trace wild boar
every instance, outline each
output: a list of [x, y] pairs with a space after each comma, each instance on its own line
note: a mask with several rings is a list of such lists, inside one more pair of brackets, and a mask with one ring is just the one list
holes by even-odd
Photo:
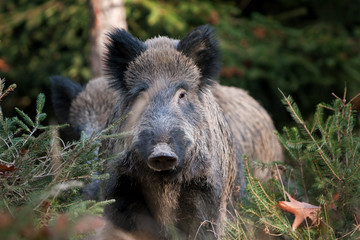
[[[236, 189], [245, 187], [242, 164], [242, 154], [247, 153], [250, 157], [266, 162], [283, 161], [281, 147], [274, 134], [275, 128], [269, 116], [261, 106], [243, 90], [219, 85], [216, 81], [220, 65], [220, 53], [213, 29], [207, 26], [201, 26], [192, 31], [180, 41], [164, 37], [153, 38], [143, 42], [135, 38], [125, 31], [117, 29], [110, 33], [105, 61], [106, 77], [98, 80], [101, 84], [89, 86], [93, 79], [85, 89], [70, 96], [66, 104], [61, 104], [61, 99], [54, 94], [53, 100], [56, 109], [60, 104], [73, 114], [68, 114], [70, 123], [78, 130], [83, 130], [89, 135], [116, 121], [128, 113], [127, 118], [113, 129], [114, 133], [125, 132], [131, 133], [123, 138], [104, 140], [101, 150], [109, 155], [119, 156], [106, 167], [111, 176], [106, 184], [105, 199], [116, 199], [115, 203], [106, 208], [105, 215], [115, 225], [127, 231], [158, 239], [178, 238], [183, 239], [215, 239], [222, 235], [222, 226], [230, 200], [237, 197]], [[100, 104], [96, 97], [87, 98], [83, 96], [102, 94], [101, 108], [93, 107]], [[269, 171], [258, 170], [257, 175], [264, 179], [269, 178]], [[53, 91], [59, 96], [67, 93], [54, 86]], [[66, 80], [57, 78], [52, 80], [63, 82], [60, 86], [72, 84]]]

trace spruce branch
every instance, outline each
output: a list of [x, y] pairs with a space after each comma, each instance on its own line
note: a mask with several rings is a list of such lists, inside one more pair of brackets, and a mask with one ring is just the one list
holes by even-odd
[[[19, 235], [24, 230], [16, 226], [30, 224], [34, 231], [39, 231], [38, 226], [48, 228], [51, 221], [60, 221], [59, 218], [66, 219], [71, 216], [71, 221], [77, 221], [76, 217], [86, 213], [98, 215], [102, 213], [104, 206], [113, 201], [89, 202], [83, 200], [79, 188], [93, 179], [93, 173], [102, 169], [103, 162], [108, 159], [102, 159], [98, 151], [101, 139], [106, 137], [99, 135], [94, 135], [89, 139], [83, 138], [79, 140], [66, 143], [59, 138], [58, 131], [65, 126], [41, 126], [46, 116], [44, 112], [45, 96], [39, 93], [36, 104], [36, 115], [33, 120], [22, 110], [16, 109], [18, 116], [9, 118], [4, 117], [0, 107], [0, 194], [2, 198], [0, 205], [0, 215], [4, 211], [9, 212], [16, 224], [5, 230], [0, 227], [0, 236], [4, 237], [3, 232], [13, 234], [15, 239], [24, 237]], [[1, 98], [10, 92], [11, 88], [4, 92], [4, 85], [1, 81], [0, 92]], [[97, 174], [96, 179], [104, 179], [109, 176]]]
[[296, 231], [292, 231], [290, 224], [286, 218], [284, 218], [277, 209], [277, 203], [273, 200], [271, 198], [267, 193], [261, 182], [253, 177], [251, 171], [249, 167], [248, 157], [244, 155], [244, 161], [247, 174], [247, 185], [248, 189], [251, 193], [250, 195], [252, 199], [255, 199], [256, 205], [259, 209], [259, 213], [253, 210], [246, 209], [246, 212], [256, 215], [259, 219], [265, 226], [275, 230], [282, 233], [280, 235], [289, 235], [293, 239], [301, 239], [301, 235], [299, 235]]
[[11, 84], [4, 92], [5, 84], [5, 79], [1, 79], [0, 77], [0, 101], [8, 94], [12, 91], [17, 87], [16, 84]]
[[280, 141], [293, 161], [289, 164], [296, 164], [296, 168], [291, 168], [288, 180], [288, 192], [296, 192], [300, 203], [313, 202], [322, 207], [321, 216], [317, 225], [302, 224], [297, 229], [298, 221], [295, 232], [289, 229], [290, 224], [283, 212], [279, 212], [272, 205], [280, 195], [285, 193], [285, 187], [279, 175], [280, 182], [264, 185], [251, 176], [249, 166], [245, 157], [244, 164], [247, 174], [247, 188], [251, 200], [249, 206], [241, 205], [242, 209], [259, 222], [265, 225], [265, 231], [273, 229], [274, 234], [283, 234], [284, 238], [299, 239], [317, 239], [319, 236], [330, 239], [358, 237], [360, 233], [357, 229], [356, 218], [351, 216], [360, 209], [358, 202], [360, 187], [360, 139], [355, 127], [355, 115], [350, 102], [346, 102], [346, 91], [343, 98], [336, 98], [332, 104], [321, 103], [317, 105], [312, 124], [308, 125], [302, 117], [298, 108], [291, 97], [286, 98], [282, 92], [284, 104], [299, 127], [284, 127], [282, 134], [277, 133]]
[[311, 133], [307, 127], [300, 114], [297, 106], [293, 101], [291, 97], [286, 97], [283, 92], [279, 89], [280, 92], [283, 97], [284, 101], [285, 105], [286, 104], [289, 111], [293, 117], [296, 122], [301, 125], [311, 139], [314, 145], [315, 144], [317, 148], [317, 151], [321, 157], [321, 158], [336, 178], [340, 181], [342, 181], [342, 180], [335, 171], [333, 166], [330, 163], [327, 157], [324, 153], [322, 149], [318, 144]]

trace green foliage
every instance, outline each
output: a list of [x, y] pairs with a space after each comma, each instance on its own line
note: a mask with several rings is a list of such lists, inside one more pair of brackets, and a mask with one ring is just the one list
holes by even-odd
[[302, 108], [305, 120], [311, 117], [312, 107], [320, 101], [331, 101], [330, 92], [341, 92], [346, 82], [353, 89], [349, 94], [354, 97], [360, 87], [360, 57], [358, 45], [360, 29], [358, 24], [360, 20], [358, 15], [354, 14], [360, 5], [358, 0], [354, 1], [354, 5], [343, 4], [336, 1], [327, 1], [326, 4], [318, 1], [310, 1], [292, 2], [279, 0], [269, 3], [265, 1], [241, 1], [237, 3], [233, 1], [191, 1], [191, 3], [182, 1], [170, 1], [162, 2], [150, 0], [142, 1], [126, 0], [129, 31], [144, 39], [158, 35], [168, 35], [174, 38], [178, 38], [183, 36], [194, 27], [203, 24], [211, 24], [215, 26], [220, 40], [220, 44], [223, 51], [223, 69], [220, 77], [223, 84], [237, 86], [249, 90], [250, 94], [260, 101], [271, 114], [278, 127], [291, 120], [278, 102], [279, 97], [278, 88], [290, 93]]
[[253, 14], [250, 19], [241, 19], [234, 21], [231, 25], [225, 22], [219, 22], [218, 27], [222, 42], [224, 53], [223, 83], [230, 85], [235, 85], [249, 90], [272, 114], [275, 121], [285, 123], [288, 117], [279, 104], [274, 104], [279, 97], [277, 89], [279, 88], [291, 94], [304, 111], [304, 118], [308, 119], [313, 106], [321, 100], [330, 101], [331, 95], [325, 93], [341, 92], [347, 82], [352, 90], [349, 95], [354, 96], [360, 87], [360, 58], [358, 44], [359, 35], [354, 33], [360, 29], [358, 27], [349, 32], [342, 26], [334, 26], [328, 23], [319, 21], [302, 27], [292, 27], [286, 26], [276, 19], [258, 14]]
[[[304, 122], [299, 109], [290, 96], [286, 98], [283, 93], [283, 102], [297, 125], [296, 127], [283, 127], [283, 134], [278, 135], [281, 142], [291, 158], [288, 168], [287, 181], [283, 182], [274, 180], [268, 184], [261, 183], [252, 176], [247, 167], [248, 179], [247, 184], [249, 201], [242, 205], [241, 213], [251, 217], [247, 220], [258, 227], [260, 222], [260, 231], [265, 230], [270, 233], [281, 236], [287, 239], [336, 239], [341, 238], [356, 239], [360, 237], [359, 225], [360, 171], [360, 139], [357, 127], [357, 115], [353, 109], [352, 103], [337, 97], [332, 104], [318, 104], [312, 124]], [[279, 201], [285, 200], [285, 191], [295, 195], [296, 200], [321, 206], [320, 218], [311, 225], [302, 224], [297, 230], [293, 231], [291, 226], [294, 218], [289, 214], [281, 211], [277, 206]], [[243, 223], [238, 223], [237, 228], [244, 228]], [[235, 234], [231, 236], [239, 237]]]
[[[67, 214], [66, 220], [75, 222], [81, 217], [88, 214], [101, 216], [104, 206], [112, 201], [97, 202], [93, 201], [85, 201], [80, 190], [86, 184], [90, 182], [94, 172], [102, 172], [105, 159], [100, 158], [98, 151], [102, 135], [95, 135], [89, 139], [83, 137], [77, 141], [65, 143], [58, 137], [58, 131], [62, 126], [47, 126], [41, 125], [47, 115], [43, 111], [45, 100], [44, 94], [38, 94], [35, 118], [30, 118], [23, 110], [17, 109], [18, 117], [5, 118], [0, 108], [0, 193], [1, 197], [0, 210], [4, 216], [2, 223], [0, 220], [0, 234], [3, 239], [14, 239], [31, 238], [24, 233], [26, 227], [33, 231], [38, 228], [32, 236], [41, 233], [40, 226], [47, 226], [54, 222], [60, 221], [59, 214]], [[0, 100], [16, 86], [4, 90], [4, 83], [2, 80], [0, 90]], [[99, 175], [96, 179], [104, 179], [106, 175]], [[13, 222], [8, 227], [5, 222]]]
[[[227, 85], [235, 85], [249, 90], [250, 94], [260, 101], [271, 114], [279, 127], [290, 120], [278, 101], [279, 97], [278, 88], [290, 93], [302, 108], [304, 119], [310, 119], [313, 105], [321, 101], [329, 102], [331, 98], [330, 92], [341, 92], [346, 82], [351, 88], [350, 96], [356, 95], [360, 85], [360, 57], [358, 43], [360, 35], [359, 0], [341, 2], [337, 0], [323, 2], [310, 0], [296, 1], [275, 0], [270, 2], [262, 0], [244, 1], [214, 1], [204, 0], [185, 1], [125, 0], [128, 28], [132, 34], [143, 39], [160, 35], [167, 35], [174, 38], [181, 38], [194, 27], [203, 24], [212, 24], [217, 30], [223, 52], [223, 70], [221, 74], [221, 82]], [[89, 30], [90, 16], [88, 2], [84, 0], [68, 1], [44, 0], [28, 1], [18, 0], [10, 1], [0, 1], [0, 75], [19, 85], [18, 92], [7, 99], [4, 111], [11, 112], [16, 105], [29, 112], [35, 104], [35, 99], [39, 92], [44, 92], [48, 96], [49, 82], [48, 77], [55, 74], [63, 75], [81, 83], [90, 80], [89, 59]], [[49, 106], [45, 106], [49, 115], [53, 116]]]
[[[188, 31], [197, 26], [208, 23], [214, 24], [218, 22], [221, 14], [222, 16], [226, 16], [226, 14], [234, 14], [238, 12], [233, 1], [203, 1], [195, 0], [190, 3], [185, 1], [162, 1], [162, 2], [151, 0], [140, 1], [126, 0], [127, 19], [129, 31], [135, 34], [140, 38], [145, 39], [159, 35], [166, 35], [177, 39], [182, 37], [189, 32]], [[231, 15], [230, 16], [226, 19], [230, 19]]]
[[[9, 114], [13, 115], [13, 110], [16, 105], [28, 112], [35, 106], [37, 96], [40, 92], [44, 92], [48, 96], [48, 91], [50, 83], [49, 76], [61, 74], [72, 78], [77, 81], [82, 81], [90, 79], [89, 60], [88, 56], [90, 51], [89, 44], [89, 9], [87, 0], [68, 1], [44, 0], [29, 1], [17, 0], [6, 0], [0, 2], [0, 78], [6, 78], [8, 83], [16, 83], [18, 86], [17, 92], [7, 98], [4, 111]], [[46, 112], [50, 112], [49, 107]]]
[[[311, 200], [319, 202], [323, 206], [327, 219], [326, 224], [333, 227], [326, 230], [338, 237], [352, 230], [357, 220], [357, 212], [360, 206], [358, 200], [360, 196], [360, 161], [359, 134], [354, 128], [357, 118], [355, 114], [351, 103], [346, 103], [346, 99], [337, 98], [332, 105], [324, 104], [319, 104], [315, 113], [313, 123], [308, 126], [302, 121], [297, 122], [301, 128], [300, 133], [297, 128], [290, 129], [284, 128], [284, 135], [280, 139], [288, 151], [293, 157], [295, 166], [299, 167], [301, 171], [301, 176], [304, 193], [305, 198]], [[289, 98], [285, 98], [285, 104], [287, 104], [295, 119], [298, 115]], [[324, 110], [327, 110], [326, 115]]]

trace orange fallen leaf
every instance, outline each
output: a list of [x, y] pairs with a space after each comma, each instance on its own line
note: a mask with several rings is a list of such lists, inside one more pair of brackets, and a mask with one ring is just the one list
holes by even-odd
[[0, 171], [3, 172], [11, 172], [16, 170], [15, 166], [13, 165], [9, 165], [9, 166], [1, 164], [0, 165]]
[[278, 205], [280, 209], [291, 213], [295, 215], [295, 218], [293, 223], [292, 228], [293, 231], [297, 229], [297, 228], [302, 222], [308, 218], [313, 222], [315, 221], [319, 212], [321, 207], [312, 205], [312, 204], [307, 203], [303, 202], [300, 202], [291, 197], [287, 192], [285, 192], [289, 198], [290, 202], [284, 201], [279, 201]]
[[41, 205], [42, 209], [43, 212], [47, 212], [51, 205], [51, 202], [47, 200], [44, 200]]

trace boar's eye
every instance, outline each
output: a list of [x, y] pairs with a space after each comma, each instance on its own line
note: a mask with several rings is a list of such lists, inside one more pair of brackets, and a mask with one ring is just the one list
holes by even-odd
[[178, 95], [178, 101], [181, 102], [182, 101], [186, 98], [187, 94], [185, 91], [180, 91]]

